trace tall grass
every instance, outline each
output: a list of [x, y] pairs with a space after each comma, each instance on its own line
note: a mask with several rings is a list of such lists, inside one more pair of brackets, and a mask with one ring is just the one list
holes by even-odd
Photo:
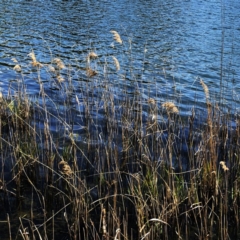
[[[97, 54], [91, 51], [86, 57], [85, 79], [79, 83], [79, 91], [72, 86], [71, 76], [62, 74], [63, 69], [68, 68], [60, 58], [54, 58], [48, 65], [38, 62], [34, 52], [29, 53], [39, 86], [39, 98], [29, 98], [23, 81], [14, 89], [16, 94], [1, 95], [0, 116], [0, 135], [1, 165], [0, 194], [1, 217], [5, 219], [1, 224], [1, 239], [138, 239], [239, 239], [240, 170], [239, 159], [240, 119], [236, 116], [236, 126], [231, 126], [232, 116], [222, 112], [218, 105], [211, 102], [211, 94], [206, 83], [200, 78], [198, 82], [202, 87], [206, 97], [206, 118], [201, 124], [197, 124], [194, 107], [186, 125], [182, 119], [177, 104], [177, 99], [172, 99], [161, 102], [153, 97], [146, 99], [135, 81], [133, 93], [128, 95], [128, 87], [115, 89], [107, 75], [108, 71], [117, 78], [120, 64], [116, 56], [112, 59], [116, 69], [112, 70], [104, 65], [104, 79], [92, 66], [97, 63]], [[59, 90], [59, 98], [52, 99], [48, 92], [48, 86], [41, 80], [41, 71], [44, 67], [51, 76], [51, 80]], [[112, 31], [113, 37], [120, 44], [124, 43], [117, 31]], [[14, 70], [20, 75], [23, 69], [16, 63]]]

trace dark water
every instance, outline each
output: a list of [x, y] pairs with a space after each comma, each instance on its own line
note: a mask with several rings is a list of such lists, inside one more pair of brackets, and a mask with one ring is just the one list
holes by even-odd
[[[15, 64], [11, 59], [16, 58], [22, 66], [24, 78], [28, 93], [35, 96], [40, 92], [36, 74], [29, 65], [30, 59], [28, 55], [33, 49], [40, 63], [49, 64], [54, 57], [60, 57], [67, 66], [71, 66], [71, 70], [64, 73], [70, 75], [73, 85], [78, 89], [79, 79], [84, 79], [84, 71], [86, 54], [93, 49], [99, 56], [95, 67], [102, 73], [107, 62], [109, 69], [113, 68], [111, 58], [112, 54], [118, 58], [122, 69], [118, 73], [120, 77], [113, 77], [112, 82], [116, 88], [120, 86], [131, 85], [131, 81], [138, 81], [142, 96], [157, 98], [160, 102], [168, 100], [175, 101], [180, 109], [180, 114], [188, 116], [193, 105], [198, 106], [200, 110], [204, 102], [204, 95], [197, 77], [201, 77], [209, 87], [212, 100], [221, 102], [225, 107], [229, 107], [235, 113], [239, 114], [240, 110], [240, 20], [240, 2], [236, 0], [187, 0], [179, 1], [171, 0], [163, 1], [157, 0], [143, 1], [139, 0], [127, 1], [86, 1], [35, 1], [19, 0], [5, 1], [1, 0], [0, 5], [0, 87], [6, 95], [9, 85], [19, 77], [13, 69]], [[52, 82], [47, 71], [41, 70], [41, 81], [45, 82], [49, 91], [58, 93]], [[123, 39], [123, 46], [113, 42], [110, 30], [117, 30]], [[121, 74], [125, 74], [127, 81], [121, 82]]]

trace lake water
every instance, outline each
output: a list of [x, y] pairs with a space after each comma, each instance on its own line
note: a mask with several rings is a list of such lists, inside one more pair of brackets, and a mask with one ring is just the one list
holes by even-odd
[[[5, 96], [15, 94], [19, 89], [19, 83], [24, 83], [29, 98], [37, 103], [41, 101], [41, 85], [46, 93], [47, 104], [53, 112], [43, 111], [40, 105], [34, 116], [35, 125], [41, 129], [49, 128], [58, 141], [51, 143], [46, 155], [57, 152], [56, 157], [64, 151], [65, 143], [73, 139], [78, 141], [80, 152], [78, 160], [85, 162], [82, 151], [86, 150], [92, 163], [99, 162], [97, 166], [105, 165], [100, 160], [106, 161], [105, 149], [111, 149], [109, 156], [114, 153], [116, 143], [120, 159], [124, 144], [114, 135], [124, 135], [123, 130], [129, 128], [128, 137], [136, 130], [130, 120], [121, 130], [120, 124], [125, 124], [124, 116], [119, 117], [126, 105], [121, 105], [126, 93], [134, 100], [143, 102], [143, 121], [148, 122], [149, 105], [146, 101], [150, 98], [155, 98], [160, 110], [162, 102], [173, 101], [177, 106], [182, 119], [187, 120], [194, 105], [198, 118], [206, 113], [205, 94], [199, 81], [200, 77], [209, 87], [211, 100], [219, 104], [222, 110], [232, 112], [232, 125], [240, 111], [240, 0], [103, 0], [61, 0], [0, 0], [0, 90]], [[10, 143], [6, 153], [2, 150], [0, 170], [4, 180], [9, 180], [8, 185], [12, 182], [16, 166], [13, 160], [22, 149], [11, 151], [17, 143]], [[55, 58], [60, 58], [67, 67], [60, 72], [64, 82], [59, 83], [49, 68]], [[91, 66], [99, 74], [90, 79], [86, 74], [87, 61], [85, 56], [93, 50], [99, 57], [91, 62]], [[109, 117], [112, 109], [116, 110], [115, 117], [122, 120], [111, 123], [111, 118], [106, 122], [104, 109], [107, 99], [114, 99], [115, 105], [109, 107]], [[41, 166], [39, 175], [46, 181], [48, 168], [43, 167], [48, 160], [44, 151], [40, 151], [38, 160]], [[149, 143], [156, 141], [168, 141], [166, 130], [149, 135]], [[29, 55], [32, 50], [43, 67], [38, 70], [31, 65], [31, 59]], [[3, 228], [0, 228], [1, 239], [9, 239], [7, 222], [2, 221]], [[184, 165], [189, 153], [187, 147], [180, 144], [181, 156]], [[114, 41], [110, 30], [115, 30], [120, 34], [123, 41], [122, 45]], [[39, 133], [39, 140], [40, 149], [47, 148], [48, 140], [40, 140], [47, 135]], [[155, 151], [155, 147], [150, 146], [149, 154], [153, 155], [152, 160], [162, 161]], [[1, 195], [1, 219], [6, 219], [4, 206], [5, 196]], [[118, 58], [121, 69], [117, 73], [111, 56]], [[92, 118], [84, 119], [88, 114], [83, 103], [88, 102]], [[114, 133], [112, 138], [105, 136], [107, 125]], [[17, 60], [23, 71], [17, 72], [13, 69]], [[196, 129], [196, 140], [200, 140], [201, 134]], [[24, 194], [31, 196], [33, 191], [32, 184], [30, 190]], [[17, 233], [21, 227], [18, 222], [14, 227]], [[15, 134], [11, 131], [9, 135], [11, 140]], [[12, 199], [10, 190], [6, 199]], [[180, 136], [187, 136], [184, 129]], [[131, 110], [138, 111], [135, 107], [133, 103]], [[87, 127], [92, 136], [88, 137]], [[3, 138], [0, 144], [7, 142]], [[133, 154], [129, 157], [135, 156], [135, 145]], [[64, 235], [57, 239], [66, 239]], [[28, 215], [30, 207], [25, 211]], [[93, 146], [89, 147], [90, 139]], [[72, 144], [69, 152], [74, 149]], [[111, 166], [107, 172], [111, 172]]]
[[[104, 75], [104, 71], [113, 71], [112, 56], [117, 57], [122, 69], [116, 74], [108, 75], [117, 92], [118, 87], [131, 86], [132, 82], [137, 83], [144, 98], [153, 97], [162, 102], [167, 100], [175, 101], [180, 110], [181, 115], [188, 116], [193, 105], [200, 109], [205, 105], [204, 93], [197, 77], [202, 78], [209, 88], [212, 100], [220, 103], [235, 113], [240, 113], [240, 21], [240, 2], [236, 0], [185, 0], [181, 1], [169, 0], [165, 1], [155, 0], [145, 1], [141, 0], [85, 1], [16, 0], [6, 1], [2, 0], [0, 10], [0, 85], [3, 93], [7, 94], [8, 88], [20, 75], [13, 70], [15, 63], [11, 59], [16, 58], [21, 65], [25, 84], [30, 95], [38, 95], [39, 91], [38, 77], [36, 72], [31, 68], [29, 54], [33, 49], [39, 62], [49, 64], [55, 56], [62, 59], [68, 69], [63, 74], [70, 77], [77, 94], [79, 82], [85, 80], [86, 55], [93, 50], [100, 56], [94, 66], [102, 74], [98, 78], [98, 82]], [[58, 89], [54, 84], [48, 72], [44, 68], [41, 72], [41, 79], [45, 84], [45, 90], [58, 96]], [[114, 42], [110, 30], [115, 30], [120, 34], [123, 41], [123, 45]], [[110, 70], [105, 70], [107, 65]]]

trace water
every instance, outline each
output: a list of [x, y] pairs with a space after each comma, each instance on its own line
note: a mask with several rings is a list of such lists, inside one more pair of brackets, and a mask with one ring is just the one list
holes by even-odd
[[[196, 77], [201, 77], [208, 86], [213, 100], [239, 114], [240, 110], [240, 67], [240, 3], [236, 0], [192, 0], [176, 1], [172, 0], [164, 1], [155, 0], [145, 1], [136, 0], [130, 1], [47, 1], [36, 1], [18, 0], [2, 1], [0, 11], [0, 88], [6, 94], [10, 84], [21, 77], [13, 69], [15, 64], [11, 59], [16, 58], [22, 66], [25, 83], [29, 94], [36, 95], [40, 92], [36, 71], [31, 70], [29, 54], [33, 49], [40, 63], [49, 64], [54, 57], [62, 58], [66, 66], [71, 66], [71, 71], [65, 71], [65, 77], [70, 72], [73, 85], [78, 92], [79, 79], [84, 80], [85, 59], [88, 52], [93, 50], [98, 54], [99, 58], [95, 66], [99, 72], [103, 72], [105, 63], [108, 63], [109, 68], [113, 68], [111, 56], [114, 55], [119, 60], [121, 67], [119, 75], [124, 74], [127, 81], [121, 82], [121, 77], [113, 77], [113, 82], [116, 89], [125, 85], [131, 85], [132, 81], [137, 81], [143, 96], [156, 98], [160, 102], [168, 100], [176, 101], [181, 115], [188, 116], [193, 105], [200, 109], [204, 107], [204, 93]], [[41, 79], [48, 87], [48, 91], [58, 96], [57, 89], [52, 82], [50, 74], [45, 70], [41, 70]], [[111, 30], [117, 30], [123, 39], [123, 47], [112, 40]]]
[[[37, 100], [40, 92], [40, 82], [44, 83], [44, 88], [47, 95], [47, 105], [53, 107], [49, 116], [50, 122], [49, 127], [54, 136], [71, 141], [73, 139], [80, 144], [80, 149], [86, 149], [87, 143], [84, 120], [80, 113], [85, 113], [83, 102], [87, 94], [93, 98], [89, 99], [94, 121], [94, 128], [89, 130], [96, 133], [96, 142], [90, 142], [94, 145], [110, 146], [109, 142], [104, 142], [104, 126], [101, 122], [104, 118], [103, 101], [100, 94], [110, 94], [105, 99], [114, 97], [115, 103], [119, 103], [123, 97], [120, 90], [125, 89], [131, 98], [137, 90], [145, 101], [150, 97], [156, 99], [160, 107], [163, 101], [174, 101], [180, 110], [180, 115], [186, 118], [190, 115], [193, 105], [199, 113], [205, 110], [205, 96], [198, 78], [202, 78], [209, 88], [212, 101], [221, 103], [225, 110], [230, 110], [234, 115], [240, 114], [240, 2], [236, 0], [150, 0], [146, 1], [140, 0], [85, 1], [19, 0], [0, 0], [0, 87], [3, 94], [7, 95], [10, 88], [12, 95], [18, 90], [18, 83], [24, 81], [28, 94], [33, 101]], [[62, 85], [56, 84], [56, 80], [47, 67], [43, 67], [39, 74], [30, 64], [31, 59], [28, 55], [33, 49], [38, 61], [45, 65], [50, 64], [55, 57], [61, 58], [67, 68], [63, 70], [61, 74], [66, 80]], [[86, 63], [86, 55], [93, 50], [100, 56], [92, 65], [100, 74], [89, 81], [85, 73]], [[44, 110], [39, 110], [39, 116], [35, 114], [36, 125], [43, 129], [46, 122]], [[114, 42], [110, 30], [117, 30], [123, 39], [123, 45]], [[112, 55], [120, 61], [121, 69], [116, 75]], [[12, 69], [16, 65], [12, 59], [15, 57], [22, 68], [22, 72], [18, 73]], [[66, 98], [71, 109], [77, 106], [76, 111], [68, 111], [65, 107]], [[8, 239], [7, 223], [2, 230]], [[12, 164], [12, 157], [5, 159], [6, 164]], [[116, 104], [115, 108], [117, 113], [121, 112], [121, 107]], [[5, 179], [13, 177], [9, 166], [9, 176], [5, 175]], [[64, 121], [68, 117], [78, 121]], [[76, 95], [81, 104], [76, 105]], [[107, 81], [110, 92], [105, 90]], [[70, 139], [70, 131], [72, 127], [73, 132]], [[147, 118], [147, 111], [142, 114]], [[9, 211], [4, 209], [2, 215]], [[39, 143], [43, 149], [45, 144]], [[86, 90], [88, 84], [92, 87]], [[119, 153], [123, 149], [119, 146]]]

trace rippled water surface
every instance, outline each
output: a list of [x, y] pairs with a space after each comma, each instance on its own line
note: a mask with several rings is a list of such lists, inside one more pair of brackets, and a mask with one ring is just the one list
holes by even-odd
[[[112, 72], [113, 66], [111, 56], [113, 55], [118, 58], [121, 68], [117, 75], [108, 75], [116, 93], [118, 88], [130, 85], [137, 82], [143, 96], [157, 98], [160, 102], [167, 100], [176, 101], [182, 115], [188, 115], [193, 105], [198, 105], [200, 109], [205, 98], [197, 77], [201, 77], [209, 87], [211, 96], [214, 101], [221, 99], [221, 103], [239, 113], [240, 93], [240, 2], [236, 0], [187, 0], [181, 1], [169, 0], [165, 1], [155, 0], [146, 1], [138, 0], [128, 1], [124, 0], [118, 1], [50, 1], [46, 0], [42, 1], [14, 0], [10, 1], [0, 1], [0, 81], [2, 91], [6, 94], [8, 89], [16, 80], [23, 77], [29, 94], [36, 96], [39, 92], [38, 74], [31, 68], [29, 54], [33, 49], [37, 57], [37, 60], [44, 64], [49, 64], [54, 57], [60, 57], [68, 68], [63, 74], [72, 81], [77, 95], [80, 82], [85, 80], [86, 54], [93, 49], [100, 56], [94, 66], [101, 73], [98, 77], [98, 85], [104, 77], [104, 71]], [[52, 80], [50, 74], [46, 69], [41, 69], [41, 79], [45, 84], [46, 91], [58, 95], [59, 90]], [[123, 45], [114, 42], [110, 30], [117, 30], [123, 39]], [[23, 68], [22, 75], [13, 70], [15, 64], [11, 59], [16, 58]], [[125, 80], [121, 80], [123, 75]]]

